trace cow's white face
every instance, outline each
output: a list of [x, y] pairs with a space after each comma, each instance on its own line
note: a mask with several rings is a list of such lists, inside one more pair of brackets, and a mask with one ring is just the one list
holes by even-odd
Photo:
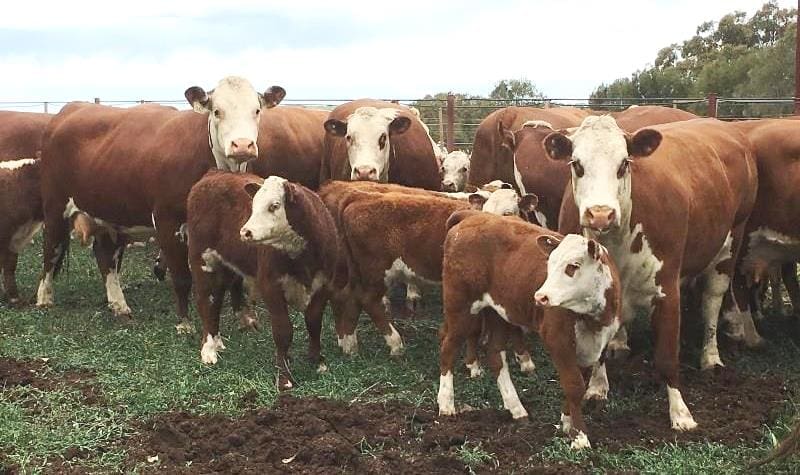
[[537, 241], [542, 251], [549, 255], [547, 263], [547, 278], [541, 287], [535, 292], [534, 299], [538, 305], [548, 307], [561, 307], [580, 314], [599, 316], [605, 309], [607, 304], [606, 291], [612, 286], [613, 280], [611, 269], [601, 258], [607, 254], [606, 249], [596, 241], [576, 234], [568, 234], [560, 242], [553, 236], [542, 235]]
[[304, 246], [304, 240], [292, 227], [287, 212], [287, 207], [292, 199], [292, 185], [286, 179], [276, 176], [269, 176], [260, 186], [256, 182], [247, 184], [244, 188], [253, 198], [251, 215], [240, 230], [240, 236], [242, 241], [265, 245], [270, 245], [280, 250], [284, 250], [293, 256], [300, 253]]
[[578, 129], [569, 137], [556, 131], [545, 138], [544, 146], [551, 158], [570, 160], [574, 198], [580, 214], [580, 221], [582, 226], [602, 233], [619, 226], [623, 213], [630, 213], [631, 189], [630, 163], [633, 157], [643, 157], [651, 154], [660, 144], [661, 134], [653, 129], [641, 129], [630, 139], [611, 116], [593, 116], [586, 118]]
[[218, 168], [231, 171], [243, 170], [246, 163], [256, 158], [258, 154], [257, 141], [259, 120], [262, 110], [276, 106], [285, 97], [285, 89], [275, 85], [262, 95], [255, 90], [249, 81], [240, 77], [230, 76], [221, 80], [214, 90], [207, 92], [197, 86], [186, 89], [185, 96], [195, 111], [209, 114], [209, 134], [211, 146]]
[[448, 192], [458, 192], [464, 190], [469, 172], [470, 162], [470, 156], [464, 152], [460, 151], [453, 151], [446, 155], [442, 163], [441, 169], [442, 179], [442, 190]]
[[347, 122], [331, 119], [325, 122], [325, 128], [328, 133], [335, 136], [345, 137], [349, 164], [351, 171], [350, 180], [361, 180], [387, 182], [391, 147], [390, 141], [393, 136], [404, 133], [411, 126], [411, 119], [399, 114], [399, 109], [389, 108], [361, 107], [348, 117]]

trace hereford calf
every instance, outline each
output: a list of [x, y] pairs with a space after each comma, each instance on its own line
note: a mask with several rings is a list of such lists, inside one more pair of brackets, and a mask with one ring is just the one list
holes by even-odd
[[37, 232], [41, 229], [43, 220], [40, 186], [39, 161], [31, 158], [0, 162], [0, 205], [3, 209], [0, 215], [0, 265], [3, 273], [5, 294], [9, 304], [18, 304], [20, 300], [15, 277], [18, 255], [31, 241]]
[[464, 191], [466, 185], [469, 172], [470, 162], [470, 155], [462, 151], [454, 151], [449, 153], [443, 158], [440, 170], [442, 177], [442, 190], [446, 192], [457, 192]]
[[544, 228], [517, 220], [473, 212], [457, 212], [447, 222], [449, 230], [444, 247], [443, 276], [444, 323], [441, 330], [440, 383], [437, 401], [441, 415], [455, 415], [453, 367], [456, 355], [463, 343], [480, 330], [483, 314], [489, 336], [487, 355], [488, 363], [497, 381], [504, 405], [515, 419], [527, 417], [510, 377], [505, 350], [507, 333], [513, 329], [538, 332], [558, 372], [565, 399], [561, 418], [563, 430], [572, 438], [572, 448], [586, 448], [590, 446], [581, 410], [585, 387], [581, 369], [588, 370], [598, 361], [604, 348], [621, 324], [619, 315], [621, 288], [616, 269], [604, 247], [595, 241], [575, 234], [563, 237]]
[[225, 292], [239, 278], [243, 280], [251, 295], [260, 294], [269, 312], [276, 349], [277, 384], [280, 389], [289, 389], [294, 385], [288, 363], [288, 353], [293, 331], [288, 312], [288, 305], [304, 312], [309, 338], [309, 358], [323, 372], [326, 368], [319, 350], [322, 314], [329, 297], [328, 286], [333, 277], [337, 258], [337, 235], [334, 221], [318, 196], [306, 188], [276, 176], [264, 180], [254, 175], [211, 172], [193, 187], [188, 200], [188, 230], [191, 267], [195, 283], [195, 295], [203, 324], [201, 358], [204, 363], [216, 364], [218, 351], [225, 348], [219, 332], [219, 315]]

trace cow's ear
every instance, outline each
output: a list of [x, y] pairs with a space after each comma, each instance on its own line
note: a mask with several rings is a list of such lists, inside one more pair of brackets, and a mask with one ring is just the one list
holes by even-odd
[[587, 252], [594, 260], [599, 261], [605, 252], [603, 246], [593, 239], [589, 239], [587, 245]]
[[552, 252], [560, 243], [560, 239], [554, 236], [550, 235], [540, 235], [537, 239], [537, 244], [542, 252], [546, 255], [549, 256]]
[[272, 108], [278, 105], [286, 96], [286, 92], [284, 88], [279, 86], [272, 86], [260, 97], [262, 106], [266, 108]]
[[185, 97], [195, 112], [202, 113], [207, 113], [211, 111], [211, 96], [202, 88], [198, 86], [193, 86], [185, 90]]
[[478, 193], [471, 193], [468, 198], [469, 203], [473, 209], [481, 210], [488, 199], [486, 197]]
[[502, 182], [500, 188], [501, 189], [513, 189], [513, 187], [511, 184], [504, 182]]
[[252, 198], [254, 198], [256, 194], [261, 188], [261, 183], [259, 183], [254, 181], [252, 182], [248, 182], [248, 183], [244, 185], [244, 189], [247, 194]]
[[571, 158], [572, 154], [572, 141], [560, 132], [553, 132], [546, 136], [543, 143], [546, 153], [551, 159], [558, 160], [566, 160]]
[[300, 192], [295, 184], [288, 181], [284, 182], [284, 203], [294, 204], [298, 200]]
[[632, 138], [626, 134], [626, 138], [628, 153], [630, 157], [646, 157], [652, 154], [658, 147], [662, 141], [662, 137], [661, 133], [653, 129], [641, 129], [635, 133]]
[[530, 213], [535, 211], [539, 200], [536, 194], [529, 193], [521, 197], [518, 204], [520, 211], [526, 213]]
[[478, 187], [473, 184], [469, 184], [469, 183], [465, 185], [464, 191], [468, 193], [474, 193], [478, 191]]
[[324, 127], [327, 133], [332, 136], [341, 137], [345, 136], [347, 131], [347, 123], [340, 120], [334, 119], [329, 119], [324, 123]]
[[390, 135], [394, 135], [401, 134], [407, 131], [411, 124], [411, 119], [407, 117], [403, 116], [396, 116], [390, 123], [388, 128]]
[[516, 142], [515, 137], [513, 133], [510, 129], [506, 128], [502, 121], [503, 120], [498, 120], [498, 133], [500, 137], [500, 146], [512, 152], [515, 151], [516, 146]]

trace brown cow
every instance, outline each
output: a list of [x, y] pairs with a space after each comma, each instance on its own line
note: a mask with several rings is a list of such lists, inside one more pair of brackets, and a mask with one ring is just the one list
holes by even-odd
[[650, 126], [669, 123], [690, 120], [699, 118], [697, 115], [677, 108], [649, 105], [637, 106], [639, 105], [633, 105], [622, 111], [614, 112], [610, 114], [615, 120], [620, 128], [631, 133], [642, 127]]
[[34, 157], [41, 148], [42, 136], [47, 125], [53, 116], [51, 114], [39, 113], [4, 111], [0, 111], [0, 161], [13, 160], [29, 157]]
[[619, 315], [621, 286], [617, 272], [606, 250], [595, 241], [574, 234], [563, 237], [541, 227], [515, 220], [472, 212], [458, 212], [448, 220], [449, 231], [444, 245], [443, 278], [444, 323], [441, 331], [440, 382], [437, 400], [441, 415], [455, 415], [453, 379], [454, 360], [462, 344], [480, 330], [482, 311], [493, 311], [485, 316], [489, 338], [487, 357], [505, 405], [515, 419], [527, 417], [527, 412], [519, 400], [506, 363], [506, 335], [510, 329], [538, 332], [558, 372], [565, 399], [561, 418], [562, 428], [571, 438], [573, 448], [590, 448], [581, 408], [585, 385], [580, 369], [589, 370], [600, 358], [604, 348], [621, 324]]
[[113, 232], [96, 234], [93, 248], [106, 288], [109, 305], [116, 315], [129, 316], [130, 311], [119, 284], [118, 273], [124, 248], [129, 236], [152, 234], [154, 230], [171, 274], [177, 302], [178, 331], [192, 329], [188, 319], [188, 296], [191, 285], [186, 246], [178, 240], [185, 217], [186, 198], [192, 185], [216, 164], [220, 168], [235, 170], [258, 155], [256, 140], [261, 110], [276, 106], [286, 94], [282, 87], [272, 87], [264, 94], [258, 94], [246, 79], [229, 77], [222, 80], [213, 91], [207, 92], [196, 86], [186, 90], [186, 98], [198, 113], [153, 105], [123, 109], [84, 103], [69, 103], [49, 124], [44, 137], [41, 168], [45, 227], [44, 268], [37, 298], [37, 306], [53, 305], [53, 276], [60, 270], [69, 242], [68, 219], [81, 211]]
[[325, 138], [325, 154], [320, 173], [321, 184], [330, 179], [341, 180], [364, 180], [395, 183], [406, 186], [437, 190], [441, 187], [438, 163], [431, 139], [420, 121], [407, 107], [389, 102], [366, 99], [361, 99], [338, 106], [330, 114], [324, 126], [328, 133]]
[[[697, 426], [679, 391], [680, 281], [702, 276], [705, 283], [702, 299], [705, 334], [701, 368], [722, 365], [717, 348], [716, 329], [722, 300], [729, 287], [735, 260], [756, 195], [757, 173], [749, 142], [743, 134], [728, 124], [712, 119], [699, 119], [640, 129], [631, 137], [617, 126], [612, 117], [588, 117], [570, 137], [554, 132], [545, 139], [545, 147], [550, 157], [571, 162], [571, 180], [564, 197], [560, 218], [560, 232], [581, 232], [606, 246], [619, 269], [623, 287], [622, 316], [626, 323], [640, 312], [650, 316], [655, 338], [654, 365], [667, 384], [672, 428], [689, 431]], [[605, 398], [608, 388], [604, 364], [595, 368], [589, 391], [591, 397]], [[615, 337], [618, 347], [627, 345], [623, 326]]]
[[0, 214], [0, 268], [3, 274], [5, 294], [9, 304], [18, 304], [20, 300], [15, 277], [19, 252], [28, 246], [35, 235], [41, 229], [43, 220], [40, 188], [40, 164], [38, 160], [27, 158], [0, 162], [0, 203], [2, 207]]
[[[800, 297], [793, 271], [794, 264], [800, 257], [800, 199], [796, 192], [800, 179], [800, 163], [796, 160], [800, 152], [800, 122], [793, 120], [770, 119], [735, 123], [731, 125], [746, 134], [753, 146], [758, 167], [758, 196], [746, 229], [743, 247], [737, 266], [738, 270], [734, 279], [735, 302], [727, 302], [723, 316], [731, 325], [729, 335], [735, 339], [744, 341], [747, 346], [759, 346], [763, 341], [754, 327], [748, 296], [748, 288], [765, 279], [768, 270], [784, 267], [785, 282], [794, 308], [800, 308]], [[779, 294], [773, 299], [780, 299]]]
[[493, 112], [483, 119], [476, 131], [472, 152], [468, 183], [474, 186], [479, 186], [496, 179], [509, 183], [517, 184], [513, 161], [514, 143], [513, 133], [521, 128], [524, 123], [535, 120], [552, 128], [559, 129], [577, 126], [589, 114], [584, 111], [570, 107], [543, 109], [539, 108], [510, 106]]
[[194, 186], [188, 198], [188, 218], [189, 254], [198, 308], [203, 324], [201, 358], [205, 364], [217, 363], [217, 352], [224, 348], [219, 331], [219, 317], [226, 290], [237, 279], [243, 279], [252, 296], [260, 293], [270, 314], [273, 338], [275, 342], [279, 389], [291, 388], [293, 383], [288, 364], [288, 352], [292, 337], [292, 325], [289, 320], [287, 304], [304, 312], [309, 336], [309, 358], [322, 372], [326, 369], [320, 353], [320, 338], [322, 317], [337, 264], [338, 248], [336, 227], [330, 214], [317, 195], [306, 188], [274, 175], [264, 180], [254, 175], [211, 171]]

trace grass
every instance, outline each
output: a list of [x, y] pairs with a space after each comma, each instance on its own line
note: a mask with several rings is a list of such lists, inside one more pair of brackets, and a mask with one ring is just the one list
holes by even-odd
[[[120, 441], [138, 431], [140, 421], [169, 410], [203, 414], [218, 413], [234, 415], [242, 412], [242, 395], [256, 393], [255, 406], [270, 406], [275, 400], [272, 339], [268, 330], [245, 334], [236, 329], [237, 322], [226, 308], [222, 329], [226, 347], [217, 365], [209, 367], [200, 364], [198, 335], [180, 336], [175, 333], [173, 303], [169, 285], [153, 280], [150, 269], [155, 248], [132, 248], [127, 252], [122, 279], [128, 302], [135, 313], [135, 323], [121, 326], [105, 307], [105, 292], [89, 251], [73, 245], [69, 271], [55, 282], [56, 307], [49, 310], [10, 308], [0, 303], [0, 356], [23, 359], [47, 358], [54, 370], [84, 369], [93, 372], [103, 393], [102, 403], [85, 405], [78, 390], [66, 386], [45, 392], [29, 387], [6, 388], [0, 394], [0, 455], [26, 473], [54, 470], [60, 463], [77, 464], [91, 472], [115, 472], [123, 470], [126, 450]], [[293, 315], [295, 334], [293, 349], [293, 374], [300, 383], [293, 392], [298, 396], [319, 396], [352, 402], [401, 400], [416, 406], [435, 407], [438, 378], [438, 319], [398, 322], [408, 346], [404, 357], [390, 358], [383, 339], [365, 319], [359, 328], [360, 354], [347, 358], [336, 348], [331, 318], [326, 318], [322, 346], [330, 371], [320, 375], [304, 358], [306, 336], [301, 315]], [[553, 438], [546, 446], [531, 448], [530, 465], [573, 462], [592, 472], [631, 471], [658, 473], [736, 472], [749, 461], [764, 455], [789, 431], [795, 408], [790, 401], [780, 417], [766, 428], [760, 444], [733, 447], [712, 443], [665, 444], [655, 448], [633, 447], [613, 453], [599, 449], [578, 453], [570, 450], [564, 438]], [[540, 347], [533, 350], [537, 371], [534, 376], [512, 375], [528, 409], [550, 415], [556, 424], [561, 395], [552, 368]], [[725, 361], [739, 371], [758, 373], [769, 371], [794, 381], [800, 367], [799, 350], [789, 338], [778, 342], [762, 353], [743, 352]], [[461, 374], [456, 377], [457, 403], [478, 407], [503, 407], [492, 377], [469, 381]], [[18, 277], [21, 289], [29, 296], [34, 293], [41, 260], [41, 244], [38, 239], [21, 257]], [[490, 469], [498, 461], [479, 444], [468, 440], [456, 452], [470, 472]], [[638, 405], [635, 396], [610, 401], [605, 410], [622, 412]], [[770, 473], [798, 473], [800, 463], [790, 460], [764, 469]], [[382, 447], [362, 442], [358, 448], [366, 458], [381, 453]], [[62, 456], [68, 449], [83, 451], [89, 456], [63, 463]], [[425, 310], [437, 316], [441, 310], [432, 305]], [[266, 313], [260, 308], [259, 314], [268, 328]]]

